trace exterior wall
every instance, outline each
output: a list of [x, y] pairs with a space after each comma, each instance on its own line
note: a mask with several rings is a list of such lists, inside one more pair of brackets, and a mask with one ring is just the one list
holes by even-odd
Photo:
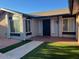
[[37, 20], [32, 19], [31, 21], [31, 25], [32, 37], [33, 37], [38, 35], [39, 27], [39, 21]]
[[[25, 34], [25, 39], [28, 39], [32, 37], [38, 36], [42, 36], [43, 35], [43, 31], [42, 26], [43, 28], [42, 21], [43, 20], [35, 19], [31, 19], [30, 22], [31, 20], [31, 24], [30, 24], [32, 35], [31, 35], [26, 36]], [[25, 33], [25, 25], [23, 25], [24, 27], [24, 35]]]
[[[73, 31], [69, 31], [72, 32], [76, 32], [75, 27], [76, 29], [75, 24], [75, 18], [74, 17], [70, 17], [69, 19], [70, 21], [74, 21], [73, 25], [74, 23], [73, 29], [74, 27]], [[62, 34], [62, 37], [70, 37], [75, 38], [77, 36], [75, 35], [74, 35]], [[62, 17], [62, 19], [63, 19], [63, 18]], [[62, 20], [62, 22], [63, 22], [63, 21]], [[70, 27], [71, 27], [71, 26], [70, 25]], [[62, 29], [63, 29], [63, 28], [62, 27]], [[64, 31], [63, 30], [63, 32], [64, 32]]]
[[[22, 30], [23, 32], [21, 36], [22, 40], [28, 40], [32, 37], [32, 33], [31, 35], [26, 35], [26, 30], [25, 19], [23, 18], [26, 18], [22, 16], [22, 23], [21, 27], [22, 25]], [[32, 25], [32, 19], [30, 19], [30, 25], [31, 31], [29, 32], [32, 32], [32, 27], [33, 23]], [[27, 16], [26, 17], [27, 19]]]
[[42, 30], [43, 32], [42, 25], [42, 20], [36, 19], [30, 19], [30, 25], [32, 34], [27, 36], [25, 34], [26, 33], [25, 30], [25, 21], [23, 21], [24, 25], [23, 24], [24, 34], [25, 40], [26, 38], [27, 40], [32, 37], [38, 36], [42, 36], [43, 34]]
[[[20, 27], [21, 25], [20, 30], [21, 28], [20, 35], [22, 36], [10, 36], [10, 38], [18, 39], [22, 39], [23, 40], [28, 39], [32, 37], [39, 36], [43, 36], [43, 25], [42, 20], [44, 19], [30, 19], [31, 21], [31, 25], [30, 23], [32, 35], [30, 35], [26, 36], [25, 27], [25, 22], [22, 17], [22, 15], [18, 15], [20, 20], [21, 20], [20, 23], [21, 24]], [[63, 30], [61, 29], [63, 29], [63, 25], [61, 24], [63, 24], [63, 20], [62, 16], [58, 16], [58, 18], [56, 17], [51, 17], [50, 20], [51, 18], [50, 23], [51, 21], [50, 26], [51, 30], [50, 28], [51, 34], [50, 32], [51, 36], [56, 37], [74, 37], [76, 36], [64, 35], [62, 34]], [[59, 23], [57, 25], [56, 22], [59, 21]], [[14, 17], [15, 17], [15, 16], [14, 15]]]
[[[77, 37], [74, 35], [63, 34], [63, 17], [62, 16], [58, 16], [58, 18], [56, 17], [51, 17], [51, 26], [50, 24], [51, 28], [51, 36], [56, 37]], [[71, 21], [74, 21], [75, 23], [75, 18]], [[58, 24], [56, 23], [57, 21], [57, 19], [59, 23]], [[74, 27], [75, 29], [75, 25], [74, 23]], [[75, 30], [74, 29], [74, 31], [75, 31]], [[72, 31], [71, 30], [71, 32], [72, 32]]]
[[62, 37], [62, 30], [63, 32], [62, 27], [63, 27], [62, 22], [63, 18], [62, 20], [62, 16], [59, 16], [59, 37]]
[[31, 25], [32, 37], [37, 36], [42, 36], [43, 35], [43, 31], [42, 27], [43, 25], [42, 24], [42, 20], [34, 19], [31, 20]]
[[[23, 27], [23, 19], [22, 14], [14, 13], [13, 17], [12, 15], [14, 21], [17, 16], [20, 21], [20, 32], [12, 32], [14, 33], [18, 34], [17, 33], [21, 35], [19, 36], [11, 36], [10, 34], [10, 38], [15, 39], [19, 39], [24, 40], [24, 34], [23, 30], [24, 32]], [[12, 33], [11, 31], [10, 33]], [[9, 14], [9, 16], [10, 16], [10, 15]], [[10, 24], [9, 23], [9, 25], [10, 25]]]
[[59, 21], [57, 17], [52, 17], [50, 21], [51, 23], [50, 24], [51, 32], [51, 36], [58, 37], [59, 31], [59, 24], [56, 23]]
[[79, 15], [76, 15], [76, 38], [78, 41], [79, 43]]
[[[51, 20], [51, 36], [58, 37], [62, 37], [62, 16], [57, 16], [59, 17], [52, 17]], [[60, 23], [56, 24], [56, 22], [57, 21]]]
[[75, 14], [79, 12], [79, 2], [77, 0], [73, 0], [73, 8], [72, 13]]
[[[22, 16], [24, 15], [16, 13], [13, 15], [13, 18], [18, 17], [18, 18], [20, 21], [20, 33], [19, 31], [20, 36], [10, 36], [11, 31], [10, 33], [10, 27], [8, 26], [10, 26], [8, 18], [8, 16], [11, 16], [8, 14], [6, 14], [4, 18], [4, 20], [3, 18], [0, 22], [0, 35], [6, 37], [15, 39], [19, 39], [23, 40], [28, 39], [35, 36], [43, 36], [43, 25], [42, 20], [44, 19], [30, 19], [31, 21], [31, 25], [30, 23], [32, 35], [30, 35], [26, 36], [25, 27], [25, 22]], [[50, 23], [51, 21], [50, 26], [51, 30], [50, 28], [51, 34], [50, 32], [51, 36], [58, 37], [75, 37], [75, 36], [67, 35], [62, 35], [63, 30], [62, 29], [63, 25], [62, 27], [63, 21], [63, 20], [62, 16], [58, 16], [58, 18], [56, 17], [51, 17], [50, 20], [51, 18]], [[78, 36], [79, 38], [77, 31], [78, 33], [78, 24], [77, 26], [76, 29], [77, 27], [76, 34], [76, 38], [78, 39]], [[79, 16], [77, 16], [77, 18], [76, 22], [78, 23]], [[56, 22], [59, 21], [58, 25], [57, 26]]]
[[[25, 21], [22, 16], [21, 14], [14, 14], [13, 17], [18, 17], [20, 21], [20, 34], [19, 32], [20, 36], [10, 36], [10, 38], [15, 39], [26, 40], [27, 38], [27, 40], [32, 37], [38, 36], [42, 36], [43, 34], [42, 30], [43, 32], [42, 25], [42, 20], [34, 19], [30, 19], [30, 25], [32, 34], [31, 35], [27, 35], [26, 37], [25, 26]], [[10, 31], [10, 33], [11, 33], [11, 32]]]
[[38, 34], [39, 36], [43, 36], [43, 23], [41, 19], [40, 18], [39, 23], [38, 28], [39, 26], [38, 30], [39, 28]]
[[0, 36], [3, 37], [7, 38], [7, 25], [6, 21], [6, 17], [5, 15], [3, 19], [0, 19]]

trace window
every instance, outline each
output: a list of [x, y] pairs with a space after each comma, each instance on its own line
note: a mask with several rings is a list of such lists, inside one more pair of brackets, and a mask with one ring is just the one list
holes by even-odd
[[72, 32], [76, 32], [76, 21], [74, 19], [70, 19], [69, 22], [69, 31]]
[[25, 20], [26, 32], [30, 32], [30, 20], [28, 19], [26, 20]]
[[15, 32], [14, 27], [13, 23], [14, 25], [14, 23], [12, 19], [12, 16], [9, 16], [10, 27], [10, 31], [13, 32]]
[[76, 27], [75, 20], [74, 18], [64, 18], [63, 21], [63, 32], [75, 32], [76, 31], [75, 28]]
[[66, 32], [68, 31], [68, 21], [69, 20], [65, 19], [63, 21], [63, 31]]
[[20, 19], [19, 21], [18, 17], [15, 17], [14, 19], [11, 17], [9, 17], [10, 27], [10, 31], [13, 32], [20, 32]]

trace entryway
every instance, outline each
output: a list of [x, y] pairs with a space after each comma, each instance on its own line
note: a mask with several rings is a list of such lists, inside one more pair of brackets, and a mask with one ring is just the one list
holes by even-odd
[[50, 36], [50, 19], [44, 19], [43, 22], [43, 36]]

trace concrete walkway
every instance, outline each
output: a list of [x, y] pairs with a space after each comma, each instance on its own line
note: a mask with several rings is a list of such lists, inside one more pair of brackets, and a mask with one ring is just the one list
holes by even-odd
[[15, 58], [8, 56], [7, 56], [4, 54], [0, 53], [0, 59], [15, 59]]
[[[13, 59], [19, 59], [24, 56], [24, 55], [28, 53], [43, 43], [44, 42], [38, 41], [32, 41], [28, 43], [27, 43], [24, 45], [12, 50], [3, 54], [6, 56], [10, 56], [12, 58], [13, 56]], [[7, 59], [9, 59], [8, 57]]]

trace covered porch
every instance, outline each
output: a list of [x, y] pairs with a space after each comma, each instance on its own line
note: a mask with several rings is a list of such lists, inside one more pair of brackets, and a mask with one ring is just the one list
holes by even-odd
[[51, 42], [73, 42], [77, 43], [77, 39], [73, 38], [61, 37], [57, 37], [45, 36], [35, 36], [37, 37], [32, 37], [31, 40], [38, 41]]
[[30, 20], [32, 21], [31, 24], [32, 37], [37, 36], [47, 36], [51, 37], [49, 36], [53, 37], [57, 37], [61, 38], [59, 37], [70, 38], [76, 38], [76, 22], [75, 15], [71, 15], [65, 14], [67, 15], [63, 15], [59, 16], [61, 15], [56, 16], [52, 16], [44, 17], [37, 18]]

